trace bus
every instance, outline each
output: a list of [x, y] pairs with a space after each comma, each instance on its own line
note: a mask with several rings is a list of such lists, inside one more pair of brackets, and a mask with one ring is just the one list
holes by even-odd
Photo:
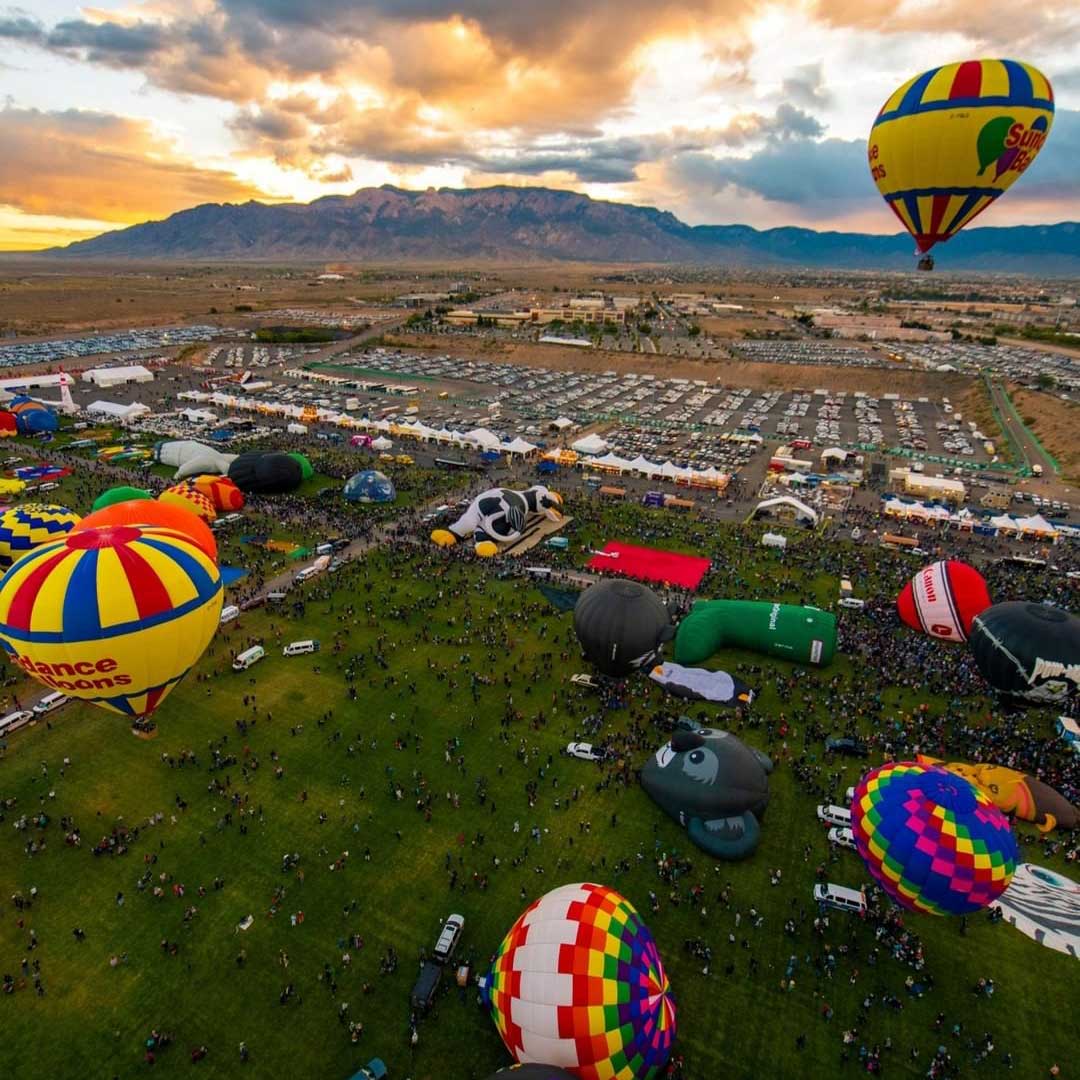
[[918, 540], [914, 538], [906, 537], [889, 533], [884, 533], [881, 538], [881, 545], [884, 547], [911, 549], [918, 547]]

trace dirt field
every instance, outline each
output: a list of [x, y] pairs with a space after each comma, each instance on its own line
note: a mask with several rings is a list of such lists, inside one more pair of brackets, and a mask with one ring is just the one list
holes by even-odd
[[875, 395], [893, 392], [913, 396], [958, 397], [971, 387], [964, 376], [915, 371], [856, 368], [839, 366], [771, 364], [729, 360], [703, 361], [656, 354], [643, 354], [480, 339], [463, 335], [406, 335], [388, 335], [385, 341], [403, 349], [428, 349], [460, 356], [560, 370], [636, 372], [690, 379], [721, 380], [726, 384], [762, 389], [808, 389], [823, 388], [864, 392]]
[[1080, 424], [1080, 407], [1050, 394], [1026, 390], [1010, 384], [1009, 392], [1020, 416], [1062, 468], [1062, 479], [1073, 485], [1080, 484], [1080, 441], [1077, 437], [1078, 424]]

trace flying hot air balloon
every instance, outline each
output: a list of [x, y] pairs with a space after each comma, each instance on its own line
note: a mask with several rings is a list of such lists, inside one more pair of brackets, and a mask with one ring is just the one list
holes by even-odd
[[888, 205], [915, 240], [918, 253], [926, 256], [937, 243], [948, 240], [1003, 194], [1031, 164], [1045, 144], [1054, 118], [1054, 98], [1048, 79], [1034, 67], [1012, 60], [988, 59], [953, 63], [927, 71], [903, 83], [885, 102], [869, 134], [868, 155], [872, 177]]
[[220, 575], [214, 561], [187, 535], [176, 530], [121, 525], [83, 530], [35, 549], [17, 562], [0, 581], [0, 644], [11, 662], [49, 688], [132, 718], [152, 713], [203, 654], [219, 624], [223, 593]]
[[649, 1080], [660, 1075], [667, 1061], [675, 1035], [675, 1005], [656, 945], [633, 905], [612, 888], [587, 883], [561, 886], [534, 902], [511, 927], [481, 985], [505, 1046], [519, 1063], [539, 1063], [566, 1068], [581, 1080]]

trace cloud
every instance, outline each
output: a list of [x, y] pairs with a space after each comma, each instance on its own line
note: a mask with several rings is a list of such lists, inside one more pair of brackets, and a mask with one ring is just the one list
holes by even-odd
[[237, 201], [265, 197], [263, 192], [229, 173], [204, 169], [177, 154], [171, 144], [156, 135], [147, 121], [88, 111], [48, 112], [10, 107], [0, 109], [0, 203], [28, 214], [127, 223], [164, 217], [178, 210], [209, 201]]
[[826, 86], [824, 65], [820, 62], [795, 67], [782, 81], [781, 90], [784, 97], [799, 106], [810, 108], [824, 108], [830, 104], [832, 97]]

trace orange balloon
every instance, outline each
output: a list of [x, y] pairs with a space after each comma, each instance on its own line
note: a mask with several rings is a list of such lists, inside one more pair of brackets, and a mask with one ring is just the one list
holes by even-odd
[[212, 531], [195, 513], [178, 505], [152, 500], [131, 500], [112, 504], [92, 513], [82, 519], [76, 527], [80, 531], [106, 526], [129, 525], [153, 526], [171, 529], [187, 536], [213, 560], [217, 562], [217, 545]]

